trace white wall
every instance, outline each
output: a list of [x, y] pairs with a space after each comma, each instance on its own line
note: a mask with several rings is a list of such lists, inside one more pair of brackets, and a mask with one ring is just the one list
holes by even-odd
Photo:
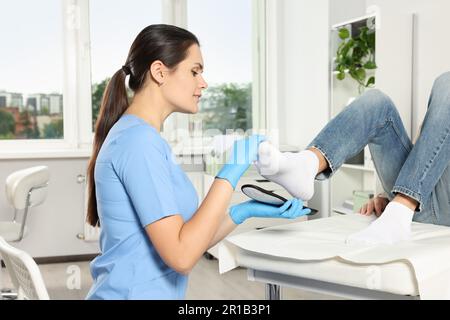
[[329, 10], [329, 16], [330, 26], [346, 21], [351, 20], [354, 18], [365, 15], [366, 13], [366, 0], [329, 0], [330, 5]]
[[328, 0], [284, 0], [277, 1], [278, 11], [278, 23], [277, 27], [278, 47], [278, 124], [280, 132], [280, 144], [285, 144], [305, 147], [326, 123], [328, 118], [328, 10]]
[[[443, 72], [450, 71], [450, 41], [448, 41], [448, 35], [450, 28], [448, 21], [448, 14], [450, 11], [450, 1], [446, 0], [367, 0], [367, 5], [375, 5], [379, 6], [382, 17], [382, 23], [381, 27], [384, 35], [393, 45], [400, 40], [396, 28], [395, 19], [400, 16], [406, 14], [415, 14], [415, 35], [413, 41], [412, 88], [412, 107], [413, 112], [412, 123], [413, 137], [417, 131], [419, 125], [422, 121], [426, 111], [428, 98], [434, 79]], [[398, 72], [394, 65], [386, 76], [394, 78]], [[392, 54], [396, 55], [396, 48], [392, 46]]]
[[[22, 241], [13, 243], [17, 247], [23, 249], [35, 257], [44, 257], [91, 254], [98, 252], [98, 244], [77, 239], [77, 233], [84, 233], [83, 194], [82, 185], [77, 183], [77, 175], [86, 173], [87, 159], [81, 158], [79, 159], [39, 159], [17, 160], [0, 160], [0, 180], [3, 185], [8, 175], [14, 171], [37, 165], [47, 165], [50, 170], [50, 180], [47, 199], [42, 205], [30, 209], [27, 224], [29, 232]], [[0, 192], [0, 220], [10, 220], [13, 216], [13, 210], [6, 201], [5, 192]]]
[[277, 76], [278, 128], [280, 132], [280, 144], [304, 147], [314, 138], [328, 121], [329, 117], [329, 30], [331, 25], [366, 14], [366, 0], [277, 0], [277, 7], [277, 62]]

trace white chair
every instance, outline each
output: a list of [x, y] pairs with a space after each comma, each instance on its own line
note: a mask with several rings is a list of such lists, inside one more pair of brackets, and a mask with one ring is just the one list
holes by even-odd
[[17, 291], [17, 299], [24, 300], [49, 300], [49, 296], [38, 266], [31, 256], [25, 252], [14, 247], [9, 244], [0, 236], [0, 254], [4, 261], [12, 282]]
[[[6, 197], [8, 202], [14, 209], [14, 218], [10, 221], [0, 221], [0, 237], [9, 242], [17, 242], [22, 240], [27, 231], [26, 224], [29, 208], [34, 207], [40, 204], [46, 199], [47, 191], [47, 187], [49, 179], [49, 170], [47, 166], [36, 166], [13, 172], [6, 179]], [[17, 295], [6, 288], [0, 288], [0, 293], [1, 297], [16, 298]], [[20, 211], [24, 211], [20, 222], [16, 221]]]
[[[0, 236], [9, 242], [21, 241], [27, 231], [26, 224], [29, 208], [34, 207], [40, 204], [45, 200], [47, 193], [47, 187], [50, 176], [48, 166], [37, 166], [14, 172], [7, 177], [6, 182], [6, 197], [9, 203], [14, 209], [14, 216], [12, 221], [0, 221]], [[24, 210], [21, 222], [16, 221], [20, 210]]]

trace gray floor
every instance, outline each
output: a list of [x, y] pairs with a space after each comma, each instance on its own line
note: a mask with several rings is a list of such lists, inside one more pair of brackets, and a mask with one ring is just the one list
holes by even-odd
[[[241, 268], [233, 270], [222, 275], [218, 274], [218, 264], [217, 260], [209, 260], [202, 258], [190, 274], [189, 284], [186, 296], [186, 300], [200, 300], [204, 299], [221, 300], [237, 300], [264, 299], [265, 290], [263, 284], [247, 280], [246, 270]], [[70, 263], [44, 264], [39, 265], [45, 283], [51, 299], [66, 300], [73, 300], [84, 299], [92, 283], [92, 279], [89, 272], [89, 262], [74, 262]], [[320, 295], [289, 288], [283, 288], [282, 295], [282, 299], [337, 299], [336, 297]], [[3, 267], [2, 272], [3, 285], [9, 287], [11, 286], [8, 276]]]

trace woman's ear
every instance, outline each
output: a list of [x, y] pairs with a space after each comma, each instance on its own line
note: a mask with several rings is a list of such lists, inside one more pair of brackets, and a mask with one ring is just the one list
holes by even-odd
[[163, 85], [166, 77], [167, 68], [160, 60], [156, 60], [151, 64], [150, 69], [150, 73], [152, 77], [159, 86]]

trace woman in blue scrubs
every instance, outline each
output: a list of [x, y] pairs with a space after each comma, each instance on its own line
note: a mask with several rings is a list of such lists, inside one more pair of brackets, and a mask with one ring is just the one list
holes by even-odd
[[[282, 208], [251, 201], [236, 205], [227, 210], [232, 193], [239, 179], [257, 157], [258, 145], [265, 138], [257, 135], [235, 142], [230, 159], [222, 168], [203, 202], [198, 208], [196, 191], [184, 172], [175, 162], [170, 146], [159, 134], [164, 121], [172, 112], [197, 113], [200, 96], [207, 85], [202, 75], [203, 63], [198, 40], [192, 33], [178, 27], [166, 25], [152, 25], [142, 30], [131, 46], [125, 65], [114, 74], [105, 91], [96, 127], [92, 157], [88, 169], [89, 186], [88, 221], [92, 226], [101, 225], [100, 248], [102, 253], [91, 262], [91, 272], [94, 282], [87, 299], [184, 299], [186, 290], [188, 274], [206, 250], [221, 240], [239, 224], [252, 216], [264, 217], [295, 218], [309, 212], [298, 199], [290, 199]], [[128, 100], [125, 81], [129, 75], [129, 87], [134, 94], [130, 104]]]

